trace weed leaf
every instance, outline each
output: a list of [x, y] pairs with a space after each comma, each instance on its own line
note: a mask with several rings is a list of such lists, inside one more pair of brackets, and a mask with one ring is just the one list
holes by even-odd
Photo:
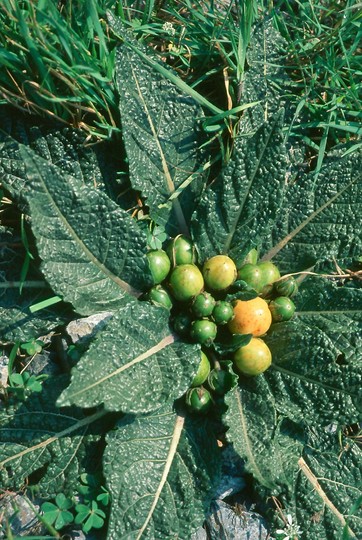
[[116, 540], [122, 538], [170, 540], [176, 538], [190, 538], [193, 530], [202, 524], [211, 496], [211, 489], [219, 477], [220, 469], [219, 452], [214, 435], [207, 419], [179, 417], [169, 403], [152, 414], [134, 419], [126, 417], [118, 423], [118, 428], [107, 436], [107, 446], [104, 457], [104, 467], [108, 488], [113, 499], [108, 532], [108, 540]]
[[73, 371], [71, 384], [63, 393], [59, 400], [60, 405], [76, 404], [83, 407], [93, 407], [103, 402], [107, 410], [140, 413], [153, 411], [169, 400], [173, 400], [179, 397], [187, 390], [197, 370], [200, 360], [199, 346], [180, 342], [171, 334], [168, 325], [169, 312], [162, 308], [157, 308], [146, 303], [132, 302], [115, 314], [105, 329], [101, 331]]
[[120, 108], [126, 152], [129, 160], [130, 178], [133, 188], [141, 192], [145, 197], [152, 218], [160, 225], [164, 225], [168, 233], [174, 235], [180, 232], [187, 234], [189, 219], [195, 206], [195, 202], [202, 188], [201, 162], [198, 148], [201, 142], [199, 126], [199, 121], [203, 115], [201, 107], [190, 97], [181, 93], [177, 88], [137, 55], [128, 44], [127, 39], [117, 52], [116, 65], [117, 84], [120, 96]]
[[242, 257], [253, 247], [258, 246], [264, 238], [269, 236], [282, 200], [287, 162], [282, 135], [282, 114], [278, 114], [269, 124], [264, 124], [253, 137], [236, 139], [232, 156], [224, 171], [205, 193], [193, 216], [192, 225], [192, 234], [203, 259], [218, 254], [227, 254], [234, 259]]

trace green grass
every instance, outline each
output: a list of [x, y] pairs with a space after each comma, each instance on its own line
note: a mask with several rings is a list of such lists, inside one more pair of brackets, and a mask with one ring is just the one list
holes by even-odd
[[107, 23], [106, 10], [116, 13], [143, 43], [151, 44], [160, 57], [175, 69], [174, 82], [201, 103], [210, 117], [206, 126], [209, 131], [225, 130], [233, 138], [241, 105], [241, 89], [247, 62], [247, 50], [254, 20], [269, 16], [286, 41], [284, 65], [293, 83], [288, 86], [288, 99], [295, 111], [290, 134], [308, 144], [318, 171], [323, 161], [325, 151], [337, 143], [350, 141], [358, 146], [358, 137], [361, 133], [361, 4], [356, 0], [296, 0], [292, 2], [277, 0], [202, 1], [194, 3], [190, 0], [137, 1], [125, 0], [67, 0], [59, 10], [56, 0], [4, 0], [0, 7], [0, 99], [28, 111], [55, 118], [87, 131], [92, 137], [106, 138], [119, 129], [117, 97], [112, 79], [117, 38], [112, 34]]

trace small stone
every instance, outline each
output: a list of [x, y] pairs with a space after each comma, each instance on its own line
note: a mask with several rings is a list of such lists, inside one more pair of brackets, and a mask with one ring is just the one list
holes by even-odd
[[46, 529], [39, 520], [32, 507], [39, 513], [41, 507], [33, 502], [31, 506], [25, 497], [14, 493], [7, 493], [0, 501], [0, 515], [2, 516], [3, 524], [8, 523], [14, 536], [37, 536], [46, 534]]
[[267, 529], [265, 520], [257, 513], [244, 510], [240, 505], [233, 507], [219, 500], [213, 502], [212, 509], [213, 513], [206, 521], [207, 540], [270, 540], [270, 536]]
[[198, 530], [193, 533], [190, 540], [208, 540], [207, 534], [204, 528], [202, 527], [201, 526]]
[[104, 327], [113, 314], [112, 312], [100, 312], [102, 313], [95, 314], [88, 317], [71, 321], [66, 328], [66, 331], [71, 340], [73, 344], [75, 344], [83, 342], [83, 343], [92, 337], [100, 330]]

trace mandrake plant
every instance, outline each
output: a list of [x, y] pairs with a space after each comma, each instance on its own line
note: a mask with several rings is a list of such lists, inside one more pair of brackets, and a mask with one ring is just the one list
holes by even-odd
[[[85, 145], [85, 137], [74, 129], [34, 123], [3, 110], [0, 150], [1, 183], [6, 193], [25, 217], [26, 232], [25, 255], [16, 250], [17, 233], [9, 226], [1, 228], [1, 343], [26, 343], [72, 318], [106, 311], [113, 314], [104, 328], [97, 333], [69, 375], [53, 376], [24, 400], [6, 402], [0, 413], [0, 474], [2, 489], [17, 490], [32, 484], [43, 498], [54, 499], [60, 493], [71, 496], [78, 476], [90, 471], [93, 456], [102, 452], [103, 473], [111, 501], [106, 539], [188, 539], [203, 522], [220, 477], [221, 451], [217, 438], [231, 444], [244, 461], [259, 500], [268, 503], [268, 515], [273, 531], [294, 522], [302, 539], [358, 538], [362, 530], [358, 506], [361, 495], [360, 444], [355, 428], [361, 413], [361, 293], [360, 280], [361, 232], [361, 155], [342, 146], [331, 152], [318, 173], [306, 172], [303, 162], [287, 138], [283, 111], [273, 89], [266, 88], [264, 99], [245, 112], [230, 158], [215, 178], [208, 178], [211, 160], [202, 130], [204, 118], [201, 106], [172, 83], [172, 71], [159, 64], [149, 51], [127, 37], [117, 50], [115, 78], [118, 90], [124, 147], [128, 161], [130, 182], [147, 206], [147, 220], [128, 211], [129, 199], [120, 195], [117, 168], [124, 148]], [[239, 377], [231, 391], [206, 415], [190, 414], [185, 408], [183, 397], [198, 370], [201, 345], [180, 337], [170, 325], [170, 311], [140, 300], [153, 283], [147, 259], [149, 223], [154, 223], [171, 238], [180, 233], [188, 235], [196, 246], [200, 263], [219, 253], [241, 260], [256, 246], [263, 261], [272, 260], [284, 274], [295, 274], [301, 281], [293, 320], [273, 324], [265, 339], [273, 354], [271, 368], [257, 377]], [[262, 82], [256, 68], [245, 74], [245, 91], [249, 96], [260, 94]], [[217, 338], [210, 349], [219, 361], [232, 358], [233, 344]], [[49, 299], [59, 301], [55, 309], [34, 310], [34, 304]], [[262, 40], [254, 43], [254, 53], [262, 55]], [[114, 31], [124, 37], [122, 26], [113, 19]], [[24, 255], [29, 267], [24, 277]]]

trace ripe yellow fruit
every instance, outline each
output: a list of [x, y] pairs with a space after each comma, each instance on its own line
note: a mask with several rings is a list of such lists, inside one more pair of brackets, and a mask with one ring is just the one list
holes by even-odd
[[256, 337], [260, 336], [266, 333], [271, 325], [272, 321], [272, 317], [267, 302], [261, 298], [258, 297], [251, 300], [244, 301], [238, 300], [233, 304], [234, 313], [234, 317], [228, 324], [228, 328], [232, 334], [251, 334]]
[[234, 362], [237, 369], [242, 373], [246, 375], [253, 376], [261, 374], [270, 367], [272, 361], [272, 357], [270, 349], [262, 339], [258, 338], [252, 338], [250, 342], [236, 351], [234, 355]]

